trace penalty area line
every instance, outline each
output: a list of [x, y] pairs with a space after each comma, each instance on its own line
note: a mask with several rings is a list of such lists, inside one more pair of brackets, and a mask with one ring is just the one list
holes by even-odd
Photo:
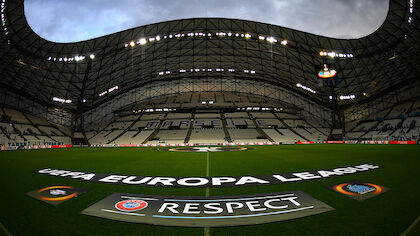
[[402, 236], [404, 236], [409, 235], [410, 231], [417, 225], [417, 227], [420, 227], [419, 224], [418, 226], [420, 220], [420, 216], [418, 216], [414, 221], [401, 235]]
[[8, 236], [12, 236], [12, 235], [5, 227], [2, 223], [0, 223], [0, 227], [3, 232]]

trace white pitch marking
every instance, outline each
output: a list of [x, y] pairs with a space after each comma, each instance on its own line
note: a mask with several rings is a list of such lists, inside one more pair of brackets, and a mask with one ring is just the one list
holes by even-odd
[[6, 229], [2, 223], [0, 223], [0, 227], [7, 236], [12, 236], [12, 234]]
[[100, 209], [103, 211], [114, 213], [124, 214], [129, 215], [141, 216], [145, 216], [144, 214], [140, 214], [134, 213], [124, 212], [116, 211], [105, 209]]
[[134, 199], [145, 200], [149, 200], [156, 201], [160, 199], [149, 198], [137, 197], [125, 196], [121, 196], [121, 198]]
[[418, 224], [420, 220], [420, 216], [418, 216], [412, 224], [400, 235], [402, 236], [406, 236], [412, 229], [413, 228], [414, 228], [416, 224]]

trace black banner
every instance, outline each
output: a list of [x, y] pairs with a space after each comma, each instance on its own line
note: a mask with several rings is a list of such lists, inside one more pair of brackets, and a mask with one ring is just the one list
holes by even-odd
[[209, 197], [189, 197], [159, 196], [136, 194], [127, 194], [115, 193], [82, 211], [82, 214], [129, 222], [171, 226], [196, 227], [214, 227], [259, 224], [298, 218], [330, 211], [334, 209], [326, 204], [313, 198], [302, 191], [288, 191], [277, 193], [237, 196]]
[[36, 199], [43, 201], [52, 205], [56, 206], [64, 202], [74, 198], [88, 191], [89, 190], [81, 188], [63, 185], [58, 185], [54, 186], [51, 186], [29, 192], [28, 195]]
[[358, 181], [349, 181], [351, 182], [347, 182], [331, 186], [327, 186], [327, 188], [354, 199], [358, 201], [363, 201], [370, 198], [374, 197], [385, 192], [389, 190], [389, 188], [381, 186], [376, 184]]
[[151, 176], [122, 175], [118, 174], [99, 174], [49, 168], [41, 169], [36, 173], [54, 176], [81, 180], [93, 182], [97, 182], [126, 185], [147, 186], [174, 187], [225, 187], [240, 186], [263, 185], [270, 185], [296, 182], [313, 180], [327, 178], [337, 176], [342, 176], [376, 169], [381, 167], [371, 164], [363, 164], [354, 166], [336, 168], [329, 170], [307, 171], [291, 173], [259, 176], [236, 176], [208, 177], [173, 177]]

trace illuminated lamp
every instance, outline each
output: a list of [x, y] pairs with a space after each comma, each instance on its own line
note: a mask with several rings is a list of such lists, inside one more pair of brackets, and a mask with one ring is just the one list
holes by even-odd
[[334, 78], [332, 77], [336, 76], [337, 72], [336, 71], [332, 69], [328, 69], [327, 65], [325, 64], [324, 63], [324, 68], [320, 71], [318, 72], [318, 76], [321, 78]]
[[133, 41], [131, 41], [129, 45], [132, 47], [136, 46], [135, 45], [135, 42]]
[[143, 38], [139, 40], [139, 42], [141, 45], [145, 45], [147, 42], [148, 41], [144, 38]]

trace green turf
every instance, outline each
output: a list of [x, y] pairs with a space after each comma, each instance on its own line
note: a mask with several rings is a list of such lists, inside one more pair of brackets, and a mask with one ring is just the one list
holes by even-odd
[[[235, 227], [211, 228], [210, 235], [388, 235], [400, 235], [416, 219], [420, 211], [420, 189], [418, 188], [420, 159], [420, 145], [313, 145], [303, 146], [299, 145], [287, 146], [278, 146], [256, 147], [251, 151], [210, 153], [210, 176], [262, 175], [323, 169], [367, 163], [381, 165], [382, 169], [350, 175], [306, 182], [266, 186], [215, 188], [210, 189], [210, 196], [225, 195], [254, 194], [297, 190], [301, 190], [337, 209], [326, 213], [287, 221], [257, 225]], [[37, 169], [48, 167], [97, 173], [166, 176], [206, 176], [206, 153], [186, 153], [158, 151], [151, 148], [124, 148], [118, 149], [96, 148], [74, 148], [58, 150], [29, 150], [0, 152], [0, 181], [1, 185], [0, 204], [0, 222], [14, 235], [203, 235], [203, 228], [191, 228], [158, 226], [120, 222], [79, 214], [82, 210], [115, 192], [161, 195], [205, 196], [205, 188], [172, 188], [127, 186], [98, 183], [94, 183], [36, 174]], [[362, 202], [357, 201], [329, 190], [325, 186], [352, 180], [368, 181], [391, 188], [390, 191]], [[63, 184], [87, 188], [89, 192], [55, 207], [27, 196], [29, 191], [56, 184]]]

